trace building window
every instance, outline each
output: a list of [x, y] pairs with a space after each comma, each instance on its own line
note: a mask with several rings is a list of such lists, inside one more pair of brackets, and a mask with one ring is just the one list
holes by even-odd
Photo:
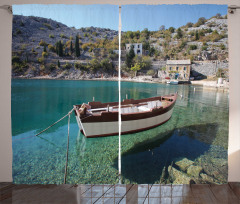
[[186, 74], [184, 74], [184, 79], [186, 76]]
[[179, 69], [179, 67], [176, 67], [177, 72]]
[[140, 48], [140, 45], [138, 45], [138, 48]]
[[169, 67], [170, 72], [172, 69], [172, 67]]
[[139, 48], [137, 51], [137, 54], [140, 54], [141, 52]]
[[184, 71], [186, 71], [186, 67], [184, 67]]

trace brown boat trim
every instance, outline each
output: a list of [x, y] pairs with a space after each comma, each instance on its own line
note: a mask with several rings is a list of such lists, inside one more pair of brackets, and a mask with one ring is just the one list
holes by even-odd
[[[147, 102], [157, 100], [167, 99], [167, 100], [176, 98], [177, 97], [177, 93], [174, 93], [176, 94], [161, 96], [153, 97], [142, 99], [135, 100], [133, 99], [124, 99], [121, 103], [122, 106], [125, 105], [135, 104]], [[92, 101], [94, 102], [88, 102], [88, 105], [90, 105], [92, 109], [99, 108], [105, 108], [109, 105], [110, 106], [118, 106], [119, 103], [117, 102], [112, 102], [104, 103], [98, 102]], [[74, 106], [81, 108], [79, 107], [83, 104], [78, 104], [80, 105], [76, 105]]]
[[[167, 122], [171, 117], [170, 115], [170, 118], [163, 122], [149, 127], [139, 129], [128, 131], [122, 132], [121, 135], [128, 134], [136, 133], [139, 132], [151, 129], [161, 125]], [[84, 136], [88, 138], [104, 137], [118, 135], [119, 133], [117, 132], [116, 133], [112, 133], [106, 134], [98, 135]], [[82, 130], [81, 129], [81, 133], [84, 135], [85, 135]]]
[[[177, 98], [177, 94], [176, 93], [172, 95], [170, 95], [150, 98], [137, 100], [132, 100], [134, 99], [128, 100], [133, 102], [133, 104], [137, 104], [142, 102], [151, 101], [154, 99], [171, 99], [170, 103], [165, 107], [164, 108], [162, 107], [151, 109], [150, 111], [146, 111], [142, 112], [121, 114], [121, 117], [122, 121], [127, 121], [144, 119], [158, 116], [159, 115], [163, 114], [171, 110], [174, 106]], [[102, 111], [101, 114], [97, 115], [87, 116], [83, 118], [81, 118], [81, 122], [84, 124], [85, 123], [106, 122], [113, 122], [118, 121], [118, 111], [112, 112]], [[102, 105], [104, 105], [99, 102], [89, 102], [95, 104], [97, 103]], [[75, 111], [79, 118], [79, 114], [76, 107]], [[111, 103], [105, 103], [105, 107], [106, 105]]]

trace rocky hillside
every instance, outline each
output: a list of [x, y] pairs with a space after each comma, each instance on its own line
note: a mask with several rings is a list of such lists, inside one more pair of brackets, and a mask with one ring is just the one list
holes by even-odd
[[30, 17], [15, 15], [13, 18], [13, 47], [12, 47], [14, 51], [21, 50], [24, 44], [27, 49], [32, 48], [36, 49], [39, 45], [39, 42], [42, 40], [49, 44], [54, 45], [57, 40], [62, 40], [64, 45], [68, 41], [75, 38], [76, 34], [80, 36], [81, 43], [96, 42], [97, 39], [106, 39], [113, 40], [114, 37], [118, 35], [118, 32], [113, 30], [100, 28], [92, 27], [77, 29], [73, 27], [69, 27], [61, 23], [54, 21], [50, 19], [35, 17], [30, 16]]
[[[22, 76], [27, 77], [46, 76], [58, 78], [75, 78], [111, 76], [116, 73], [116, 62], [118, 59], [117, 49], [118, 51], [118, 32], [113, 30], [93, 27], [77, 29], [49, 19], [37, 17], [28, 17], [16, 15], [13, 19], [13, 27], [12, 60], [13, 68], [12, 77]], [[227, 64], [228, 56], [228, 52], [227, 17], [218, 14], [210, 19], [201, 18], [195, 23], [190, 22], [179, 28], [175, 28], [171, 27], [167, 29], [162, 25], [158, 31], [149, 31], [147, 28], [142, 31], [128, 31], [122, 33], [122, 37], [123, 69], [126, 75], [131, 72], [131, 66], [138, 64], [141, 70], [153, 74], [154, 64], [161, 64], [168, 59], [189, 59], [196, 64], [196, 72], [200, 70], [207, 75], [215, 71], [210, 72], [203, 66], [199, 66], [199, 61], [203, 61], [216, 60]], [[143, 43], [143, 57], [134, 56], [130, 62], [125, 64], [125, 60], [129, 58], [125, 51], [125, 47], [126, 43]], [[79, 45], [79, 54], [77, 51]], [[158, 69], [162, 67], [157, 66]]]

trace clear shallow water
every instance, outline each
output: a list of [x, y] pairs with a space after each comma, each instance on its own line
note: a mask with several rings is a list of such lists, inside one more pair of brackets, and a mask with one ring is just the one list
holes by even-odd
[[[161, 126], [147, 131], [122, 136], [122, 169], [123, 183], [155, 183], [159, 182], [163, 168], [182, 158], [187, 158], [202, 166], [210, 174], [217, 175], [221, 182], [227, 182], [227, 168], [215, 172], [220, 162], [227, 160], [228, 124], [228, 93], [205, 90], [201, 87], [197, 87], [186, 85], [173, 85], [157, 84], [122, 82], [122, 95], [124, 99], [127, 93], [129, 98], [139, 99], [177, 92], [184, 96], [178, 99], [172, 117], [168, 122]], [[12, 123], [13, 145], [13, 178], [15, 183], [63, 183], [67, 142], [67, 119], [50, 129], [39, 137], [31, 137], [66, 114], [72, 109], [72, 105], [90, 101], [95, 97], [95, 101], [118, 101], [118, 91], [117, 82], [105, 81], [69, 81], [47, 80], [14, 80], [12, 82]], [[85, 138], [79, 131], [74, 115], [72, 113], [70, 128], [70, 144], [67, 183], [118, 183], [118, 169], [117, 165], [118, 153], [118, 136], [99, 138]]]

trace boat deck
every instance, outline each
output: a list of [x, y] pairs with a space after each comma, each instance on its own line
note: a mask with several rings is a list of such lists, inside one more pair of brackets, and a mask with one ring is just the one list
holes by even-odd
[[[165, 107], [171, 102], [166, 101], [154, 100], [156, 101], [151, 101], [137, 104], [133, 104], [123, 105], [121, 107], [121, 112], [122, 114], [137, 113], [142, 112], [151, 111], [151, 109], [156, 108]], [[118, 112], [119, 110], [119, 106], [110, 106], [108, 107], [92, 109], [88, 109], [87, 112], [93, 115], [100, 115], [102, 111], [114, 112]]]
[[0, 183], [0, 191], [1, 195], [0, 200], [1, 203], [32, 203], [36, 204], [41, 203], [69, 203], [73, 204], [82, 203], [102, 203], [106, 204], [117, 203], [123, 204], [148, 203], [152, 204], [165, 203], [186, 203], [217, 204], [221, 203], [228, 204], [240, 204], [240, 183], [231, 183], [219, 185], [211, 184], [174, 185], [161, 185], [157, 184], [151, 185], [146, 184], [142, 185], [111, 185], [107, 184], [99, 185], [54, 185], [17, 185], [10, 183]]

